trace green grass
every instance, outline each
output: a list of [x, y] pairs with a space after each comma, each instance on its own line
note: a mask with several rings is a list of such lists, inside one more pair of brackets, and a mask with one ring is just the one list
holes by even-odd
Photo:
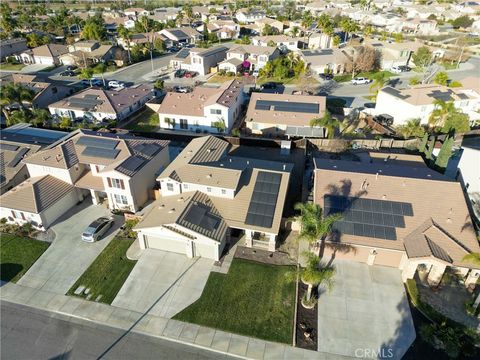
[[292, 343], [295, 296], [295, 283], [285, 281], [285, 273], [291, 271], [294, 267], [268, 265], [234, 258], [230, 268], [228, 274], [211, 273], [200, 299], [176, 315], [173, 319], [194, 323], [235, 333], [288, 344]]
[[7, 70], [18, 71], [22, 69], [27, 65], [23, 64], [15, 64], [7, 63], [4, 63], [0, 64], [0, 70]]
[[[257, 86], [265, 83], [270, 82], [280, 83], [285, 85], [289, 84], [293, 85], [297, 85], [301, 83], [302, 82], [301, 78], [297, 77], [288, 78], [268, 77], [259, 77], [257, 80]], [[309, 81], [310, 85], [314, 85], [318, 84], [318, 82], [315, 78], [311, 77], [309, 77]]]
[[[374, 80], [375, 78], [384, 74], [385, 76], [389, 78], [397, 75], [387, 70], [382, 71], [361, 72], [357, 74], [356, 73], [355, 77], [366, 77], [371, 79]], [[344, 74], [340, 75], [334, 76], [334, 80], [337, 82], [347, 82], [351, 80], [352, 80], [352, 74]]]
[[147, 108], [135, 116], [134, 120], [131, 121], [124, 129], [135, 131], [148, 132], [153, 132], [159, 128], [159, 118], [157, 112], [156, 114], [152, 109]]
[[29, 238], [20, 237], [15, 235], [2, 233], [0, 237], [0, 276], [1, 280], [6, 281], [17, 282], [35, 262], [47, 249], [50, 245], [49, 243]]
[[[80, 285], [90, 289], [91, 299], [94, 300], [98, 297], [96, 296], [103, 295], [99, 302], [110, 304], [114, 299], [135, 265], [136, 261], [128, 260], [125, 253], [135, 240], [125, 238], [115, 237], [76, 282], [66, 294], [71, 295], [78, 296], [73, 293]], [[88, 295], [82, 294], [81, 297], [85, 298]]]

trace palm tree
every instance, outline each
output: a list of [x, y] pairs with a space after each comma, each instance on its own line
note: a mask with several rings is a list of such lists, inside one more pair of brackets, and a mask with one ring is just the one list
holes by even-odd
[[358, 27], [357, 23], [352, 20], [348, 18], [349, 19], [345, 19], [340, 22], [340, 25], [342, 29], [345, 33], [345, 36], [344, 41], [346, 42], [348, 38], [348, 35], [353, 32], [358, 31], [359, 27]]
[[452, 101], [446, 102], [444, 100], [436, 99], [434, 102], [434, 109], [431, 114], [429, 120], [429, 124], [433, 126], [443, 126], [449, 114], [455, 113], [457, 111]]
[[[0, 92], [0, 101], [2, 105], [8, 105], [17, 104], [21, 107], [21, 111], [25, 109], [24, 102], [31, 102], [35, 96], [35, 92], [31, 89], [20, 84], [9, 83], [4, 86]], [[9, 119], [9, 114], [3, 106], [2, 109], [7, 120]]]
[[370, 86], [370, 92], [372, 92], [376, 98], [377, 95], [380, 89], [384, 87], [388, 83], [389, 79], [389, 75], [384, 72], [380, 72], [375, 75], [373, 83]]
[[405, 124], [397, 127], [396, 132], [406, 139], [413, 137], [417, 137], [419, 138], [424, 136], [425, 132], [424, 128], [421, 125], [421, 120], [418, 118], [414, 119], [412, 119], [408, 120]]
[[327, 131], [328, 138], [333, 138], [335, 134], [335, 129], [336, 129], [340, 128], [341, 122], [335, 118], [331, 116], [330, 112], [327, 110], [325, 110], [325, 115], [321, 118], [315, 118], [310, 121], [310, 126], [313, 127], [324, 127]]
[[462, 258], [462, 262], [463, 261], [469, 262], [476, 265], [480, 265], [480, 253], [471, 253], [466, 255]]
[[301, 213], [295, 218], [301, 223], [301, 229], [298, 238], [307, 240], [311, 245], [316, 243], [329, 233], [332, 227], [333, 223], [341, 218], [340, 214], [329, 215], [322, 219], [322, 210], [320, 206], [316, 204], [306, 202], [308, 203], [297, 203], [293, 208]]

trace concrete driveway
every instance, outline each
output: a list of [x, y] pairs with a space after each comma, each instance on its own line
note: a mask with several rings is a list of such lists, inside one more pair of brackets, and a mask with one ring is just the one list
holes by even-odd
[[87, 198], [80, 204], [71, 209], [58, 220], [51, 228], [55, 233], [55, 238], [52, 244], [17, 283], [21, 285], [53, 292], [59, 294], [65, 294], [112, 239], [119, 228], [123, 223], [123, 217], [116, 216], [114, 225], [100, 241], [93, 243], [86, 243], [81, 240], [81, 233], [95, 219], [102, 216], [110, 216], [109, 210], [102, 206], [92, 205], [91, 199]]
[[318, 305], [318, 350], [329, 353], [360, 358], [370, 358], [401, 359], [414, 340], [416, 335], [404, 287], [398, 269], [379, 266], [370, 266], [360, 263], [336, 260], [334, 264], [337, 270], [334, 287], [330, 293], [320, 293]]
[[153, 249], [146, 249], [143, 253], [121, 289], [111, 305], [140, 312], [149, 312], [149, 314], [170, 318], [197, 300], [201, 295], [213, 265], [213, 260], [202, 258], [189, 259], [185, 255]]

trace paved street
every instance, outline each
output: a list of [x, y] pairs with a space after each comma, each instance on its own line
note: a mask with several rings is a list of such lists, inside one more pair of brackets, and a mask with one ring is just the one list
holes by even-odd
[[83, 360], [94, 359], [192, 359], [200, 360], [209, 359], [234, 359], [227, 356], [194, 347], [135, 333], [127, 333], [122, 330], [100, 325], [81, 320], [76, 320], [56, 314], [2, 301], [1, 305], [1, 359], [27, 360], [60, 359], [79, 359]]
[[149, 314], [170, 318], [200, 298], [214, 261], [204, 258], [189, 259], [185, 255], [153, 249], [146, 249], [143, 253], [111, 305], [139, 312], [145, 312], [151, 307]]
[[70, 210], [50, 228], [56, 233], [55, 239], [47, 250], [35, 263], [18, 282], [21, 285], [44, 290], [59, 294], [65, 294], [112, 239], [116, 231], [122, 225], [121, 216], [117, 218], [115, 223], [103, 238], [94, 243], [86, 243], [81, 240], [81, 234], [91, 222], [99, 217], [111, 215], [109, 210], [101, 206], [93, 206], [89, 197], [84, 201]]

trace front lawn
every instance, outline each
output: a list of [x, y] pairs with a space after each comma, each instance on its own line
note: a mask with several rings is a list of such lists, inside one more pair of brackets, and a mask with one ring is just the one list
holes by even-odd
[[216, 74], [209, 78], [207, 82], [210, 83], [223, 83], [240, 77], [236, 76], [233, 76], [221, 75], [217, 73], [218, 74]]
[[133, 120], [129, 124], [125, 126], [125, 129], [134, 131], [147, 132], [151, 132], [156, 131], [159, 127], [159, 117], [157, 113], [147, 107], [146, 109], [137, 114]]
[[[96, 300], [100, 302], [111, 304], [135, 265], [136, 261], [129, 260], [125, 255], [127, 250], [135, 240], [116, 236], [108, 245], [76, 282], [67, 293], [67, 295], [79, 296], [91, 300]], [[78, 287], [83, 287], [89, 290], [87, 295], [84, 290], [79, 294], [74, 294]], [[100, 295], [102, 297], [97, 300]]]
[[[283, 78], [275, 77], [271, 76], [273, 77], [259, 77], [257, 80], [257, 86], [259, 86], [265, 83], [270, 82], [280, 83], [281, 84], [286, 85], [290, 84], [291, 85], [297, 85], [301, 84], [304, 80], [300, 77]], [[319, 84], [319, 83], [316, 79], [311, 76], [308, 77], [308, 82], [310, 86], [315, 86]]]
[[286, 281], [284, 273], [291, 271], [294, 267], [268, 265], [235, 258], [230, 267], [228, 274], [211, 273], [200, 299], [176, 315], [174, 319], [193, 323], [266, 340], [290, 344], [292, 343], [295, 300], [295, 283]]
[[10, 234], [2, 233], [0, 237], [0, 277], [2, 281], [6, 281], [17, 282], [46, 250], [49, 246], [49, 243], [33, 239]]
[[0, 63], [0, 68], [1, 70], [5, 70], [18, 71], [22, 69], [27, 65], [24, 64], [18, 63], [2, 63], [1, 65]]
[[[386, 70], [381, 71], [361, 72], [357, 74], [356, 73], [355, 77], [365, 77], [374, 80], [378, 77], [383, 75], [388, 78], [399, 75], [397, 75], [387, 70]], [[337, 82], [348, 82], [352, 80], [352, 74], [344, 74], [340, 75], [334, 76], [334, 80]]]

